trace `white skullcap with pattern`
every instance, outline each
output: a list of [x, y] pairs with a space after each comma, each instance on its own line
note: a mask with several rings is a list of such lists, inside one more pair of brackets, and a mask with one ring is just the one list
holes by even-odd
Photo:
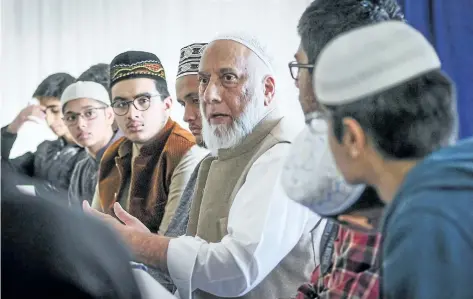
[[260, 59], [268, 68], [271, 74], [274, 74], [272, 64], [273, 60], [267, 49], [266, 45], [263, 44], [261, 40], [254, 36], [243, 32], [237, 32], [235, 33], [231, 33], [221, 34], [217, 36], [209, 42], [209, 44], [215, 41], [222, 40], [229, 40], [234, 41], [243, 45], [252, 51], [256, 55], [260, 58]]

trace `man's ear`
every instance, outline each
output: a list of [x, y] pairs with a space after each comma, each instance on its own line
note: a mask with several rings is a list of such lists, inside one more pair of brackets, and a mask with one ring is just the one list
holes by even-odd
[[356, 120], [350, 117], [347, 117], [342, 119], [344, 131], [342, 142], [348, 150], [348, 154], [349, 154], [351, 158], [357, 158], [361, 154], [365, 147], [367, 139], [364, 131]]
[[265, 106], [269, 106], [273, 99], [275, 94], [275, 87], [276, 89], [274, 77], [270, 75], [268, 75], [263, 79], [264, 93], [265, 100], [264, 103]]
[[115, 117], [115, 115], [112, 108], [111, 107], [107, 107], [105, 110], [105, 114], [107, 121], [108, 124], [112, 125], [114, 121]]
[[171, 109], [172, 108], [173, 100], [171, 97], [172, 96], [169, 96], [163, 100], [163, 103], [166, 111]]

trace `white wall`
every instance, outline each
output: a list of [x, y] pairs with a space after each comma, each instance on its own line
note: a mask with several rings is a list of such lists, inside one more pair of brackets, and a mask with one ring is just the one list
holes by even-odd
[[[263, 38], [275, 57], [275, 69], [277, 77], [278, 92], [280, 100], [285, 102], [288, 112], [297, 118], [301, 118], [300, 109], [297, 103], [297, 91], [289, 74], [287, 66], [297, 48], [299, 41], [296, 29], [297, 21], [310, 0], [2, 0], [2, 47], [1, 126], [8, 124], [28, 102], [37, 85], [48, 75], [55, 72], [65, 71], [77, 76], [91, 65], [101, 62], [109, 63], [116, 54], [128, 50], [145, 50], [157, 54], [166, 69], [170, 91], [174, 95], [174, 79], [176, 74], [180, 48], [190, 43], [206, 41], [218, 33], [229, 31], [249, 31]], [[176, 104], [173, 109], [173, 118], [182, 123], [182, 109]]]

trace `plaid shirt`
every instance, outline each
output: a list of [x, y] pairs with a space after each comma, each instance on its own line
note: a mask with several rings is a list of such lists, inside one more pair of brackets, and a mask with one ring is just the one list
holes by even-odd
[[340, 227], [337, 238], [334, 245], [333, 264], [331, 270], [324, 276], [320, 278], [320, 266], [316, 267], [312, 275], [311, 282], [300, 287], [298, 291], [297, 299], [311, 299], [315, 298], [338, 299], [344, 298], [357, 299], [375, 299], [379, 298], [379, 252], [381, 240], [381, 234], [369, 235]]

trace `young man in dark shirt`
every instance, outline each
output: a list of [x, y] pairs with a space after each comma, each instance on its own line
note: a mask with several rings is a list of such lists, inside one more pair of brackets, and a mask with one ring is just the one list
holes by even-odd
[[[18, 171], [30, 177], [42, 179], [45, 181], [43, 187], [55, 193], [54, 189], [63, 191], [68, 189], [73, 170], [77, 162], [86, 157], [87, 154], [84, 149], [77, 145], [73, 140], [62, 119], [62, 115], [60, 98], [66, 87], [73, 83], [75, 79], [71, 75], [64, 73], [57, 73], [49, 76], [43, 80], [32, 96], [39, 101], [39, 105], [31, 105], [23, 109], [14, 120], [11, 124], [1, 129], [1, 155], [3, 159], [8, 160], [11, 165]], [[45, 119], [52, 131], [58, 136], [58, 140], [42, 142], [34, 153], [29, 152], [19, 157], [9, 160], [10, 152], [17, 137], [17, 133], [21, 126], [32, 117], [36, 117], [41, 119]], [[66, 196], [63, 203], [67, 202]]]

